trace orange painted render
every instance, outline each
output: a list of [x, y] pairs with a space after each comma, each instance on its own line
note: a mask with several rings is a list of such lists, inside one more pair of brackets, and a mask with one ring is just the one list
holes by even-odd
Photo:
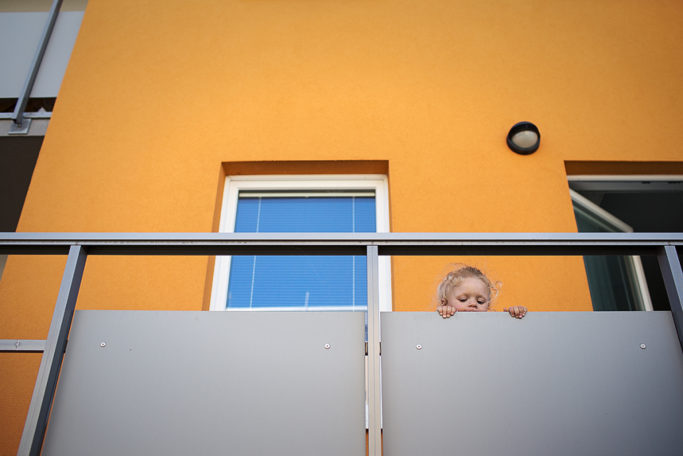
[[[225, 174], [384, 172], [389, 176], [390, 222], [393, 232], [575, 232], [576, 227], [567, 185], [567, 173], [683, 174], [683, 3], [676, 1], [617, 1], [477, 0], [277, 1], [175, 0], [152, 2], [90, 0], [26, 199], [18, 231], [115, 232], [216, 232]], [[590, 310], [590, 299], [581, 258], [489, 258], [405, 257], [392, 259], [393, 310], [433, 310], [433, 290], [449, 261], [474, 262], [504, 284], [498, 305], [525, 304], [532, 310]], [[213, 260], [202, 257], [89, 257], [78, 308], [207, 310]], [[9, 257], [0, 285], [0, 338], [45, 339], [65, 258]], [[0, 355], [3, 389], [0, 401], [0, 454], [15, 454], [37, 368], [36, 355]], [[543, 135], [539, 152], [529, 156], [515, 155], [504, 144], [508, 129], [520, 120], [534, 121]]]

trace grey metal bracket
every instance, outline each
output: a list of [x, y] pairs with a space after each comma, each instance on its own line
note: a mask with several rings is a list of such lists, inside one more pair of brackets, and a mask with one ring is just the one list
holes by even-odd
[[12, 122], [8, 131], [8, 135], [27, 135], [29, 132], [32, 120], [29, 118], [23, 118], [21, 124], [17, 124], [16, 122]]
[[4, 339], [0, 341], [0, 352], [42, 352], [44, 351], [46, 340], [24, 340]]

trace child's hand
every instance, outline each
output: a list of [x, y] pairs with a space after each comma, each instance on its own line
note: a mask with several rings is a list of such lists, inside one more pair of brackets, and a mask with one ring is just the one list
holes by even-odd
[[523, 306], [515, 306], [508, 308], [504, 308], [503, 311], [507, 312], [514, 318], [520, 319], [524, 317], [525, 316], [527, 312], [527, 308]]
[[456, 313], [456, 309], [454, 306], [442, 305], [443, 306], [438, 306], [437, 309], [436, 309], [440, 316], [442, 316], [444, 319], [452, 316]]

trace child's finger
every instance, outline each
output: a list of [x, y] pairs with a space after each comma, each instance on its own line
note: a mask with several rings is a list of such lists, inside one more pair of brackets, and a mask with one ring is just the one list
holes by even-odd
[[508, 308], [504, 308], [504, 311], [508, 312], [511, 317], [519, 319], [522, 318], [523, 314], [522, 313], [523, 307], [519, 306], [515, 306]]
[[452, 316], [456, 313], [456, 309], [454, 307], [450, 306], [437, 306], [437, 311], [442, 318], [448, 318]]

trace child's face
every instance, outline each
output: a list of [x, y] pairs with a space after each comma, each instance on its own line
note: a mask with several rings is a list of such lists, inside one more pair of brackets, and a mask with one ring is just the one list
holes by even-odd
[[447, 295], [447, 305], [455, 308], [459, 312], [484, 312], [488, 311], [490, 303], [490, 291], [484, 282], [476, 278], [469, 277], [462, 280], [457, 286], [453, 287]]

